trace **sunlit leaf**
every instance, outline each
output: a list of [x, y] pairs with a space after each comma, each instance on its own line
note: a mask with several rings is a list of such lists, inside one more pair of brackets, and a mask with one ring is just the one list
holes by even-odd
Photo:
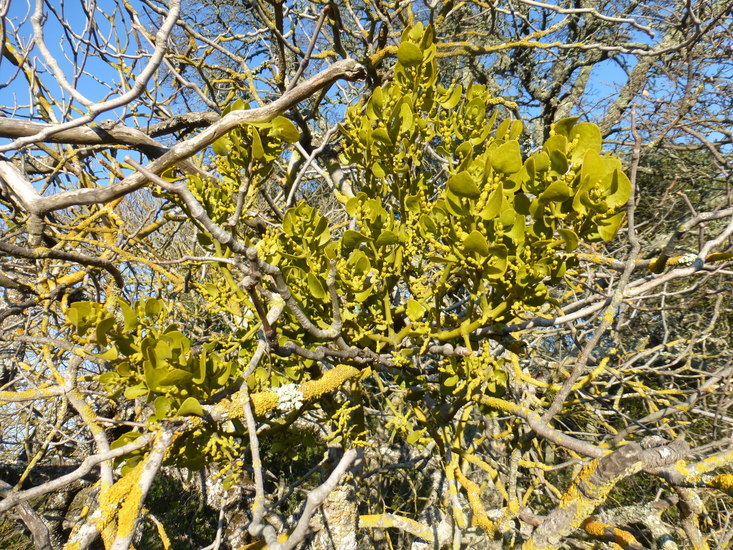
[[398, 60], [404, 67], [412, 67], [421, 64], [423, 56], [421, 49], [415, 44], [408, 42], [402, 42], [399, 47], [397, 53]]
[[497, 148], [494, 152], [491, 161], [493, 169], [504, 174], [512, 174], [519, 171], [522, 167], [523, 162], [518, 141], [508, 141]]
[[450, 178], [447, 184], [449, 189], [457, 196], [471, 198], [478, 198], [480, 195], [480, 190], [471, 176], [467, 171], [462, 171]]
[[188, 397], [181, 405], [178, 410], [177, 413], [178, 416], [182, 416], [193, 415], [201, 417], [204, 416], [205, 413], [201, 405], [198, 400], [192, 397]]

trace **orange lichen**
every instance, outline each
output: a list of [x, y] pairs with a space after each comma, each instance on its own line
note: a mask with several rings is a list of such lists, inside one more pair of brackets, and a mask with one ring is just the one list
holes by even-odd
[[632, 545], [640, 545], [639, 541], [629, 532], [598, 521], [593, 518], [588, 518], [583, 522], [581, 526], [589, 535], [614, 543], [623, 548], [626, 548]]

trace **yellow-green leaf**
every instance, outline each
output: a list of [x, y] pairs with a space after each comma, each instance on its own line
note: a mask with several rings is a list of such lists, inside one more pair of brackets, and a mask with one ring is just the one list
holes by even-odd
[[523, 164], [519, 144], [517, 141], [513, 140], [505, 143], [498, 147], [494, 152], [491, 161], [493, 169], [504, 174], [512, 174], [517, 172], [521, 169]]
[[571, 161], [574, 163], [580, 162], [589, 150], [600, 152], [602, 148], [602, 138], [600, 130], [595, 124], [589, 123], [581, 123], [574, 126], [569, 133], [568, 138], [571, 143], [575, 141], [571, 155]]
[[565, 252], [571, 252], [576, 249], [579, 241], [579, 239], [575, 232], [569, 229], [560, 228], [558, 231], [565, 243]]
[[380, 247], [392, 244], [395, 244], [399, 242], [399, 238], [397, 234], [392, 231], [388, 230], [383, 230], [377, 238], [375, 242], [376, 246]]
[[405, 67], [409, 67], [419, 65], [422, 61], [423, 54], [420, 48], [415, 44], [408, 42], [402, 42], [398, 49], [397, 54], [398, 61]]
[[160, 419], [164, 418], [170, 410], [172, 405], [172, 400], [167, 396], [158, 396], [155, 400], [154, 404], [155, 412], [155, 416]]
[[284, 117], [278, 116], [272, 122], [272, 126], [275, 134], [283, 140], [289, 143], [296, 143], [300, 138], [300, 132], [290, 120]]
[[483, 219], [487, 220], [492, 219], [498, 216], [502, 209], [504, 196], [502, 187], [497, 187], [490, 195], [485, 206], [480, 214]]
[[259, 159], [263, 158], [265, 154], [262, 142], [258, 131], [253, 127], [251, 131], [252, 135], [252, 155], [255, 159]]
[[451, 192], [458, 196], [477, 199], [480, 195], [480, 191], [472, 177], [467, 171], [463, 171], [449, 178], [447, 185]]
[[571, 195], [571, 190], [565, 181], [561, 180], [557, 180], [550, 185], [545, 191], [543, 191], [539, 197], [539, 202], [548, 202], [552, 201], [561, 202], [567, 200]]
[[311, 295], [320, 300], [321, 299], [325, 298], [326, 294], [325, 290], [319, 278], [313, 273], [309, 272], [307, 276], [307, 282]]
[[417, 300], [411, 299], [407, 302], [406, 308], [407, 316], [411, 321], [415, 322], [421, 319], [425, 314], [427, 309], [421, 304]]
[[484, 235], [474, 229], [464, 240], [463, 243], [464, 249], [468, 252], [473, 252], [485, 257], [489, 255], [489, 250], [488, 243]]
[[607, 242], [613, 239], [624, 220], [625, 216], [625, 212], [622, 211], [598, 224], [598, 232], [602, 239]]
[[231, 140], [225, 135], [218, 139], [212, 144], [212, 148], [215, 154], [222, 156], [227, 155], [231, 146]]
[[570, 131], [576, 123], [579, 117], [568, 117], [558, 121], [554, 123], [553, 128], [555, 134], [562, 135], [567, 137]]
[[629, 200], [631, 192], [631, 183], [628, 177], [620, 169], [616, 169], [614, 172], [611, 185], [610, 193], [606, 199], [607, 206], [612, 209], [622, 206]]
[[189, 397], [182, 403], [177, 413], [178, 416], [193, 415], [203, 417], [205, 413], [201, 405], [198, 400], [192, 397]]

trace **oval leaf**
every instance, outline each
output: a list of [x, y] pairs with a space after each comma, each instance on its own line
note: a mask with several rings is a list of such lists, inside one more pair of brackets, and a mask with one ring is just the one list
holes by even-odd
[[584, 122], [574, 126], [568, 136], [569, 142], [575, 142], [574, 146], [572, 150], [571, 159], [572, 163], [577, 163], [581, 161], [589, 150], [600, 152], [602, 148], [602, 138], [600, 130], [595, 124]]
[[498, 147], [492, 156], [491, 163], [494, 170], [506, 174], [512, 174], [517, 172], [521, 169], [523, 165], [519, 143], [514, 140], [505, 143]]
[[422, 61], [422, 52], [418, 46], [409, 42], [404, 42], [398, 47], [397, 56], [398, 60], [403, 66], [408, 67], [419, 65]]
[[463, 243], [464, 249], [468, 252], [476, 253], [484, 257], [489, 256], [489, 250], [488, 243], [484, 235], [474, 229], [464, 240]]
[[449, 179], [447, 185], [451, 192], [458, 196], [477, 199], [480, 195], [480, 191], [470, 174], [466, 171], [462, 171]]
[[552, 201], [559, 202], [563, 202], [571, 196], [571, 190], [565, 181], [559, 180], [552, 183], [539, 197], [539, 202], [548, 202]]
[[326, 295], [325, 290], [318, 277], [311, 272], [307, 276], [307, 282], [311, 295], [320, 300], [324, 299]]
[[272, 122], [272, 127], [276, 136], [289, 143], [296, 143], [300, 138], [300, 132], [290, 120], [284, 117], [278, 116]]
[[580, 117], [569, 117], [560, 120], [554, 123], [553, 126], [554, 133], [557, 134], [562, 135], [567, 137], [570, 131], [573, 127], [579, 118]]
[[188, 397], [181, 405], [177, 413], [178, 416], [195, 415], [201, 417], [203, 417], [205, 413], [201, 405], [198, 400], [192, 397]]
[[482, 218], [487, 220], [492, 219], [498, 216], [502, 209], [504, 196], [502, 187], [497, 187], [490, 195], [485, 206], [480, 214]]
[[379, 236], [374, 243], [379, 247], [398, 243], [399, 239], [398, 235], [392, 231], [388, 230], [384, 230]]

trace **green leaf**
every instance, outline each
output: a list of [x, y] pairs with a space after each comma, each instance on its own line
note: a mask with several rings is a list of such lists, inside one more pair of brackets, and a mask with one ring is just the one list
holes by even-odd
[[423, 56], [421, 49], [415, 44], [408, 42], [402, 42], [398, 49], [397, 54], [398, 61], [405, 67], [412, 67], [421, 64]]
[[118, 438], [110, 444], [110, 449], [116, 449], [122, 447], [127, 444], [133, 442], [142, 435], [142, 432], [128, 431], [123, 434]]
[[422, 39], [425, 29], [422, 23], [423, 22], [419, 22], [411, 28], [405, 31], [405, 34], [403, 34], [403, 41], [405, 36], [407, 36], [414, 41], [418, 41]]
[[434, 220], [428, 214], [423, 214], [419, 220], [419, 227], [420, 231], [423, 236], [431, 235], [435, 235], [438, 231], [438, 227]]
[[506, 135], [510, 128], [512, 120], [506, 119], [500, 123], [495, 132], [495, 139], [500, 140], [504, 139]]
[[424, 431], [425, 430], [419, 430], [409, 433], [406, 439], [406, 443], [410, 445], [412, 445], [418, 442], [422, 436]]
[[553, 150], [550, 154], [550, 162], [552, 170], [558, 174], [563, 175], [567, 172], [569, 166], [568, 161], [564, 153], [558, 150]]
[[464, 249], [468, 252], [476, 253], [484, 257], [489, 256], [489, 250], [488, 243], [484, 235], [474, 229], [464, 240], [463, 243]]
[[184, 385], [190, 382], [193, 377], [192, 373], [181, 369], [173, 368], [166, 369], [158, 369], [156, 382], [158, 386]]
[[449, 96], [447, 94], [445, 97], [438, 99], [438, 102], [442, 108], [449, 110], [455, 108], [459, 102], [461, 98], [462, 94], [462, 86], [459, 85], [453, 88]]
[[400, 117], [401, 121], [400, 128], [402, 132], [407, 133], [411, 132], [414, 127], [414, 118], [412, 110], [408, 102], [402, 102], [400, 109]]
[[134, 386], [130, 386], [125, 389], [124, 394], [127, 399], [135, 399], [143, 396], [148, 394], [148, 388], [143, 384], [139, 384]]
[[373, 293], [375, 285], [371, 285], [363, 291], [355, 293], [354, 298], [357, 303], [361, 303], [368, 299]]
[[257, 159], [261, 159], [265, 156], [265, 152], [263, 146], [259, 133], [256, 128], [252, 128], [251, 131], [252, 139], [252, 143], [251, 148], [253, 158]]
[[188, 397], [181, 405], [177, 413], [178, 416], [194, 415], [196, 416], [203, 417], [205, 413], [201, 405], [198, 400], [192, 397]]
[[408, 195], [405, 199], [405, 205], [408, 210], [414, 213], [419, 213], [421, 209], [422, 201], [418, 195]]
[[[553, 151], [560, 151], [563, 155], [566, 153], [568, 145], [567, 137], [560, 135], [554, 135], [547, 139], [543, 146], [543, 150], [547, 155], [551, 155]], [[538, 171], [545, 171], [547, 168], [542, 169], [538, 167]]]
[[103, 360], [108, 361], [115, 361], [119, 356], [119, 352], [116, 346], [112, 346], [106, 351], [102, 353], [96, 354], [97, 357]]
[[194, 366], [194, 376], [191, 381], [195, 384], [201, 384], [205, 381], [207, 374], [207, 359], [208, 349], [206, 345], [204, 345], [200, 354], [197, 358], [194, 359], [193, 368]]
[[568, 137], [570, 131], [576, 123], [579, 117], [569, 117], [560, 120], [554, 123], [553, 129], [556, 134]]
[[348, 262], [349, 265], [353, 266], [357, 276], [358, 275], [364, 275], [371, 270], [371, 264], [367, 256], [360, 250], [355, 250], [350, 254]]
[[388, 230], [383, 230], [377, 238], [375, 242], [376, 246], [380, 247], [392, 244], [395, 244], [399, 242], [399, 236], [392, 231]]
[[534, 168], [536, 172], [545, 172], [549, 170], [550, 166], [549, 154], [543, 151], [535, 154], [532, 158], [534, 159]]
[[472, 177], [467, 171], [462, 171], [448, 179], [447, 185], [451, 192], [458, 196], [476, 199], [480, 196], [480, 191]]
[[371, 135], [373, 140], [383, 143], [390, 146], [393, 144], [388, 132], [386, 128], [380, 127], [373, 130]]
[[444, 380], [443, 385], [449, 388], [454, 386], [458, 383], [460, 379], [458, 375], [454, 375], [449, 377]]
[[116, 384], [120, 382], [120, 377], [117, 372], [109, 371], [97, 376], [97, 380], [103, 385], [108, 386]]
[[107, 317], [99, 322], [96, 327], [95, 332], [96, 337], [98, 345], [103, 346], [107, 346], [108, 343], [106, 335], [116, 324], [115, 318], [111, 317]]
[[163, 308], [163, 304], [161, 300], [152, 298], [144, 301], [144, 311], [146, 316], [151, 319], [155, 319], [161, 312]]
[[220, 387], [224, 385], [227, 381], [231, 375], [232, 370], [234, 365], [234, 361], [232, 360], [223, 363], [223, 369], [218, 371], [215, 378], [216, 385]]
[[497, 217], [501, 211], [503, 204], [504, 196], [502, 187], [497, 187], [491, 194], [488, 199], [486, 204], [480, 214], [481, 218], [487, 220]]
[[342, 240], [343, 245], [347, 250], [352, 249], [358, 247], [361, 243], [366, 242], [369, 240], [366, 236], [361, 233], [357, 231], [351, 230], [346, 230], [343, 235]]
[[530, 206], [532, 201], [530, 199], [526, 194], [522, 193], [517, 193], [514, 197], [514, 208], [519, 214], [528, 215], [530, 214]]
[[79, 301], [71, 305], [66, 312], [66, 318], [68, 323], [75, 327], [78, 335], [83, 337], [90, 328], [95, 325], [102, 306], [96, 302], [84, 301]]
[[508, 134], [508, 139], [512, 140], [516, 140], [521, 134], [523, 128], [523, 124], [520, 120], [516, 120], [512, 122], [511, 127]]
[[170, 397], [166, 396], [159, 396], [154, 400], [155, 415], [158, 419], [162, 419], [166, 417], [172, 406], [172, 401]]
[[324, 299], [326, 295], [326, 292], [318, 277], [313, 273], [309, 272], [307, 276], [307, 282], [309, 290], [312, 296], [320, 300]]
[[510, 231], [505, 234], [515, 243], [515, 245], [518, 247], [524, 243], [525, 239], [525, 217], [520, 214], [516, 214], [514, 223]]
[[581, 172], [581, 187], [584, 188], [593, 185], [602, 180], [620, 166], [619, 160], [611, 157], [601, 156], [597, 151], [589, 150], [584, 157]]
[[571, 162], [576, 163], [581, 161], [589, 150], [600, 152], [602, 148], [602, 138], [600, 130], [595, 124], [583, 122], [574, 126], [568, 135], [569, 142], [576, 141], [571, 154]]
[[579, 241], [579, 239], [575, 232], [569, 229], [560, 228], [558, 231], [560, 235], [563, 239], [565, 243], [565, 252], [571, 252], [576, 249]]
[[118, 303], [121, 309], [124, 321], [124, 331], [127, 332], [134, 330], [138, 327], [139, 323], [138, 318], [136, 312], [132, 309], [128, 303], [121, 299], [118, 299]]
[[607, 242], [613, 239], [624, 220], [625, 216], [625, 212], [622, 211], [611, 217], [604, 220], [598, 224], [598, 232], [602, 239]]
[[248, 103], [244, 100], [242, 98], [238, 98], [238, 99], [231, 103], [229, 107], [229, 112], [236, 110], [245, 110], [250, 108]]
[[484, 121], [486, 114], [486, 100], [480, 97], [475, 97], [466, 104], [464, 108], [464, 116], [471, 122], [478, 124]]
[[275, 135], [288, 143], [296, 143], [300, 138], [300, 132], [290, 120], [281, 116], [277, 116], [272, 122], [272, 127]]
[[215, 154], [219, 156], [225, 156], [228, 154], [231, 147], [231, 141], [228, 136], [224, 135], [218, 139], [213, 142], [212, 147]]
[[382, 166], [379, 162], [375, 162], [371, 167], [371, 171], [374, 176], [381, 179], [382, 178], [386, 177], [386, 172]]
[[565, 181], [561, 180], [554, 181], [538, 198], [541, 203], [554, 201], [557, 202], [562, 202], [568, 199], [572, 194], [571, 190]]
[[606, 202], [609, 208], [613, 209], [625, 205], [629, 200], [631, 193], [631, 182], [624, 172], [619, 169], [616, 169], [613, 174], [610, 192], [606, 199]]
[[410, 299], [407, 303], [406, 308], [407, 316], [411, 321], [415, 322], [421, 319], [425, 314], [427, 310], [421, 303], [414, 299]]
[[505, 143], [498, 147], [491, 158], [491, 163], [494, 170], [506, 174], [512, 174], [517, 172], [521, 169], [523, 165], [519, 143], [514, 140]]

